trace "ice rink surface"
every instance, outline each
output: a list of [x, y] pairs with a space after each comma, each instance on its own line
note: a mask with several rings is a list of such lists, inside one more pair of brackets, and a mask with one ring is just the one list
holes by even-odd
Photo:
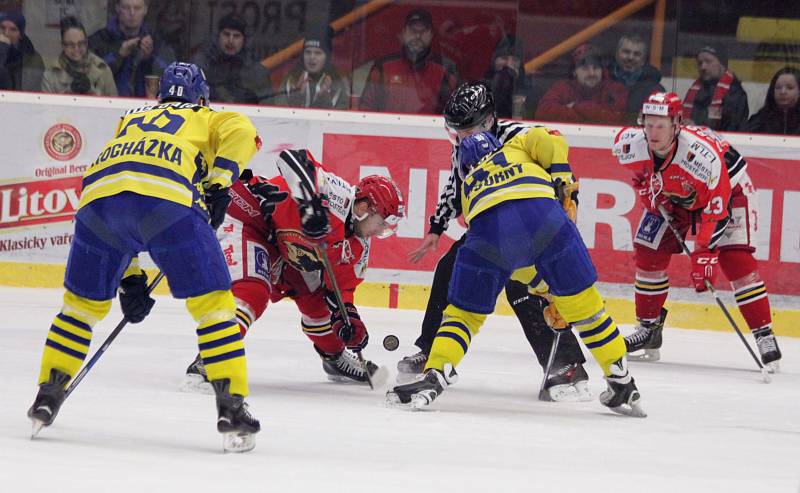
[[[26, 411], [35, 396], [39, 360], [50, 321], [60, 307], [60, 291], [0, 288], [0, 376], [0, 492], [180, 492], [184, 491], [501, 492], [800, 492], [800, 340], [781, 337], [782, 371], [767, 386], [735, 334], [667, 329], [661, 362], [631, 364], [649, 418], [638, 419], [615, 416], [597, 402], [561, 404], [539, 402], [536, 398], [542, 373], [514, 318], [491, 316], [459, 368], [460, 380], [437, 400], [430, 411], [413, 413], [384, 407], [384, 391], [327, 382], [318, 357], [299, 328], [299, 316], [291, 302], [271, 306], [246, 339], [251, 390], [248, 402], [263, 426], [254, 451], [246, 455], [221, 454], [213, 397], [178, 392], [181, 376], [197, 350], [193, 324], [180, 302], [161, 297], [147, 321], [127, 327], [66, 403], [54, 423], [31, 442]], [[366, 357], [388, 366], [394, 378], [396, 360], [410, 353], [423, 313], [363, 308], [361, 314], [372, 334]], [[95, 330], [92, 353], [121, 317], [117, 306]], [[599, 368], [593, 361], [587, 366], [595, 396], [605, 388]], [[400, 350], [390, 353], [381, 348], [381, 339], [390, 332], [401, 338]]]

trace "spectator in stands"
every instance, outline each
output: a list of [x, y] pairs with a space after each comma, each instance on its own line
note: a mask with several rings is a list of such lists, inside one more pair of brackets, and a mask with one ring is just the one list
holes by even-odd
[[732, 72], [727, 69], [728, 57], [726, 47], [721, 46], [705, 46], [699, 50], [696, 56], [699, 77], [688, 90], [683, 102], [683, 119], [690, 124], [706, 126], [716, 130], [731, 131], [742, 130], [746, 125], [749, 114], [747, 95], [743, 88], [741, 83]]
[[623, 124], [628, 93], [623, 85], [610, 80], [605, 76], [599, 53], [594, 46], [583, 44], [572, 53], [572, 79], [556, 82], [545, 94], [540, 101], [536, 113], [536, 119], [550, 121], [619, 124]]
[[516, 43], [516, 38], [512, 35], [507, 35], [500, 40], [494, 52], [492, 62], [485, 76], [494, 96], [496, 113], [499, 118], [522, 118], [526, 100], [530, 92], [530, 84], [525, 73], [522, 47]]
[[143, 23], [149, 9], [147, 0], [117, 0], [116, 15], [110, 18], [106, 27], [92, 34], [89, 39], [89, 48], [106, 62], [114, 75], [119, 96], [145, 97], [145, 75], [161, 75], [165, 67], [174, 60], [174, 53], [156, 37], [150, 34]]
[[371, 68], [359, 105], [361, 109], [365, 110], [407, 113], [441, 114], [447, 99], [460, 80], [454, 64], [440, 55], [431, 52], [431, 44], [433, 37], [433, 26], [431, 14], [422, 8], [411, 11], [406, 17], [401, 34], [403, 46], [401, 52], [378, 59]]
[[108, 65], [100, 58], [88, 50], [88, 40], [84, 26], [74, 17], [68, 17], [61, 20], [61, 35], [62, 51], [57, 60], [50, 64], [45, 70], [42, 83], [42, 91], [51, 93], [68, 94], [90, 94], [102, 96], [117, 96], [117, 91], [113, 75]]
[[655, 91], [664, 92], [665, 88], [660, 83], [662, 76], [658, 69], [649, 64], [645, 63], [648, 45], [640, 36], [627, 34], [622, 36], [619, 40], [615, 54], [615, 58], [609, 67], [609, 76], [611, 80], [623, 84], [628, 91], [625, 124], [635, 124], [644, 101]]
[[306, 35], [302, 54], [296, 66], [281, 81], [275, 101], [275, 105], [298, 107], [334, 109], [347, 109], [349, 105], [349, 83], [347, 79], [339, 74], [332, 64], [332, 43], [333, 31], [328, 25], [321, 29], [312, 29]]
[[770, 83], [763, 108], [750, 118], [745, 129], [750, 132], [761, 133], [791, 135], [800, 135], [800, 105], [798, 99], [800, 95], [800, 69], [788, 66], [779, 70], [773, 77]]
[[247, 104], [266, 104], [272, 93], [269, 71], [245, 48], [246, 36], [246, 25], [242, 19], [231, 13], [219, 20], [217, 37], [211, 41], [204, 51], [195, 56], [193, 62], [204, 70], [211, 90], [210, 97], [212, 101]]
[[[31, 41], [25, 33], [26, 21], [21, 12], [15, 11], [0, 13], [0, 66], [4, 69], [0, 75], [0, 82], [12, 90], [33, 91], [40, 91], [44, 65], [43, 59], [35, 49]], [[6, 82], [1, 82], [4, 77]]]

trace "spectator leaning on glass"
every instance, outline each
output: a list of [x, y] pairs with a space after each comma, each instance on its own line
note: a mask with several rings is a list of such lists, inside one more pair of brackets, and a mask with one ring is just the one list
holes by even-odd
[[433, 38], [433, 26], [431, 14], [422, 8], [411, 11], [406, 17], [401, 34], [403, 46], [401, 51], [376, 60], [370, 71], [365, 88], [360, 99], [359, 107], [364, 110], [408, 113], [441, 114], [450, 94], [459, 82], [459, 77], [454, 64], [440, 55], [431, 53], [431, 45]]
[[610, 79], [624, 85], [628, 91], [625, 124], [636, 124], [643, 102], [654, 92], [662, 92], [666, 90], [660, 83], [662, 75], [656, 67], [645, 63], [648, 46], [644, 39], [636, 35], [622, 35], [619, 40], [615, 54], [615, 58], [608, 70]]
[[42, 57], [35, 49], [31, 41], [25, 33], [26, 21], [24, 16], [19, 11], [12, 11], [0, 13], [0, 65], [4, 70], [0, 71], [0, 87], [5, 87], [12, 90], [36, 91], [40, 90], [44, 65]]
[[219, 20], [217, 38], [209, 42], [205, 50], [194, 57], [193, 62], [205, 71], [211, 91], [211, 99], [216, 102], [223, 102], [249, 104], [266, 104], [272, 93], [269, 71], [245, 48], [246, 40], [246, 23], [236, 15], [230, 14]]
[[297, 64], [281, 81], [278, 94], [275, 101], [275, 105], [299, 107], [348, 109], [349, 99], [348, 80], [339, 74], [332, 64], [332, 39], [333, 33], [331, 27], [325, 26], [324, 28], [310, 31], [305, 37], [302, 55]]
[[800, 135], [800, 105], [798, 101], [800, 94], [800, 69], [788, 66], [781, 69], [772, 77], [763, 108], [750, 118], [745, 129], [750, 132], [761, 133], [791, 135]]
[[546, 92], [540, 101], [536, 113], [536, 119], [549, 121], [618, 124], [624, 121], [628, 93], [624, 86], [616, 82], [608, 80], [604, 73], [599, 53], [594, 46], [583, 44], [572, 53], [572, 78], [568, 80], [558, 81]]
[[89, 39], [89, 48], [106, 62], [114, 75], [119, 96], [131, 96], [142, 97], [146, 96], [145, 75], [160, 75], [166, 67], [174, 58], [173, 52], [150, 34], [143, 23], [148, 11], [148, 4], [146, 0], [117, 0], [116, 15], [110, 18], [106, 27], [92, 34]]
[[698, 51], [696, 58], [699, 77], [688, 90], [683, 101], [683, 118], [686, 123], [701, 126], [707, 126], [715, 130], [731, 131], [744, 130], [749, 114], [747, 95], [743, 88], [741, 83], [732, 72], [727, 69], [728, 59], [727, 49], [721, 44], [720, 46], [705, 46]]
[[527, 80], [523, 63], [523, 50], [513, 35], [507, 35], [502, 38], [495, 49], [492, 61], [485, 77], [492, 90], [495, 100], [496, 116], [502, 118], [522, 118], [525, 103], [530, 91], [530, 85]]
[[68, 17], [61, 20], [61, 37], [62, 51], [57, 60], [47, 66], [42, 81], [42, 91], [51, 93], [68, 94], [88, 94], [104, 96], [117, 96], [117, 91], [112, 72], [106, 63], [96, 55], [88, 51], [88, 41], [84, 26], [74, 17]]

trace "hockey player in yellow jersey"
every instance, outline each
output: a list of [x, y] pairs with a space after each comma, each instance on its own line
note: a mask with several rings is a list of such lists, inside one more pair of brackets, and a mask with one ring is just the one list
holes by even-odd
[[254, 434], [260, 430], [259, 422], [249, 414], [244, 398], [248, 395], [247, 370], [243, 343], [235, 316], [236, 307], [230, 289], [230, 276], [214, 230], [221, 223], [230, 200], [228, 190], [261, 145], [251, 120], [239, 113], [214, 111], [208, 107], [209, 90], [203, 72], [195, 65], [175, 62], [168, 67], [161, 78], [158, 104], [128, 111], [121, 119], [115, 135], [84, 174], [82, 193], [76, 218], [75, 233], [68, 259], [64, 283], [66, 290], [62, 308], [51, 324], [42, 359], [38, 394], [27, 415], [34, 421], [34, 433], [53, 422], [64, 399], [66, 386], [78, 371], [89, 350], [93, 326], [107, 315], [118, 289], [123, 313], [131, 323], [142, 322], [155, 302], [147, 293], [147, 277], [139, 266], [137, 254], [146, 250], [167, 278], [174, 297], [182, 299], [196, 322], [199, 351], [217, 396], [218, 431], [223, 433], [225, 451], [246, 451], [255, 447]]
[[498, 295], [511, 277], [531, 283], [543, 279], [549, 287], [556, 308], [567, 322], [577, 329], [582, 339], [603, 370], [609, 388], [599, 396], [601, 403], [618, 413], [639, 417], [647, 416], [640, 405], [640, 395], [627, 367], [625, 342], [610, 316], [605, 312], [602, 300], [595, 286], [597, 275], [585, 246], [574, 224], [557, 201], [553, 183], [546, 171], [536, 164], [539, 153], [552, 152], [532, 131], [516, 136], [502, 145], [491, 132], [480, 132], [464, 139], [459, 148], [459, 169], [463, 182], [461, 199], [464, 216], [468, 226], [466, 241], [458, 253], [448, 293], [448, 306], [431, 350], [424, 374], [417, 381], [397, 386], [387, 393], [387, 404], [415, 409], [427, 406], [458, 378], [454, 369], [465, 355], [473, 337], [477, 334], [487, 315], [493, 312]]

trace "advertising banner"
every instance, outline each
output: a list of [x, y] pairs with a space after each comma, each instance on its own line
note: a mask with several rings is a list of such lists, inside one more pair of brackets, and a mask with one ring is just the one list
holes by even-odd
[[[367, 280], [385, 281], [388, 272], [393, 283], [419, 283], [429, 279], [439, 255], [466, 231], [462, 222], [452, 222], [436, 253], [413, 265], [406, 258], [427, 234], [428, 221], [450, 172], [450, 148], [439, 118], [240, 106], [225, 108], [243, 112], [253, 120], [265, 145], [250, 165], [258, 173], [270, 176], [275, 173], [274, 159], [282, 149], [308, 148], [330, 168], [352, 183], [369, 174], [384, 174], [396, 180], [407, 201], [409, 215], [392, 238], [374, 241]], [[4, 117], [0, 123], [3, 154], [0, 170], [0, 262], [64, 264], [73, 228], [72, 222], [79, 197], [81, 174], [111, 136], [123, 110], [147, 104], [138, 100], [0, 93], [0, 104]], [[627, 284], [633, 282], [632, 236], [642, 210], [637, 202], [628, 172], [616, 163], [609, 149], [617, 129], [610, 127], [551, 124], [565, 135], [570, 144], [570, 163], [580, 179], [579, 228], [596, 264], [602, 281]], [[759, 209], [756, 259], [772, 293], [800, 295], [800, 180], [800, 139], [733, 134], [726, 136], [748, 160], [748, 172], [756, 187]], [[672, 285], [689, 286], [687, 259], [676, 256], [671, 267]]]

